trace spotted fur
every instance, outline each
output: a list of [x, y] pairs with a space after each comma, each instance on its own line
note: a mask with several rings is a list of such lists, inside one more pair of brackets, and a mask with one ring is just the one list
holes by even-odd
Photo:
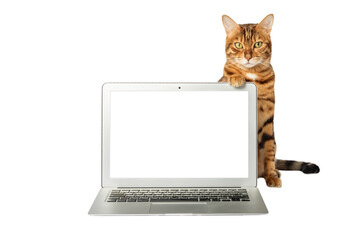
[[273, 14], [269, 14], [258, 24], [238, 24], [225, 14], [222, 18], [227, 35], [225, 48], [227, 61], [224, 67], [223, 77], [218, 81], [223, 82], [228, 82], [235, 87], [239, 87], [248, 82], [252, 82], [256, 84], [257, 88], [258, 134], [258, 177], [265, 178], [267, 185], [271, 187], [281, 187], [280, 170], [299, 170], [305, 173], [315, 173], [319, 172], [319, 168], [316, 164], [302, 162], [281, 160], [276, 160], [275, 156], [276, 152], [276, 145], [273, 125], [274, 118], [275, 96], [274, 91], [275, 75], [272, 67], [270, 63], [272, 50], [272, 45], [270, 35], [274, 18]]

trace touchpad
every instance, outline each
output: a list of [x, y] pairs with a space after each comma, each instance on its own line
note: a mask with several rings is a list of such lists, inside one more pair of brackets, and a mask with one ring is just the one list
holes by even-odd
[[207, 213], [207, 204], [198, 203], [194, 204], [173, 203], [151, 203], [150, 213], [158, 214], [162, 214], [171, 213], [171, 214], [176, 213], [180, 214], [183, 213]]

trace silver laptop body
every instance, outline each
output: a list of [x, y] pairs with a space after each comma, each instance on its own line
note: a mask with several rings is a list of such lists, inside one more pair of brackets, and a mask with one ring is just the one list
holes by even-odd
[[102, 186], [89, 211], [89, 215], [223, 215], [264, 214], [268, 212], [259, 191], [256, 186], [257, 182], [257, 96], [255, 84], [247, 83], [243, 88], [235, 88], [226, 83], [104, 83], [102, 90]]

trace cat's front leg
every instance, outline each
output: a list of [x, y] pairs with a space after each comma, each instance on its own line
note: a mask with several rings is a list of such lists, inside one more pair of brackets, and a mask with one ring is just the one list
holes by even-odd
[[279, 171], [275, 168], [275, 147], [276, 149], [274, 138], [269, 135], [265, 134], [263, 134], [261, 142], [264, 145], [260, 144], [259, 148], [263, 147], [264, 153], [264, 174], [263, 174], [267, 184], [270, 187], [280, 187], [283, 185], [282, 184]]
[[234, 74], [230, 75], [224, 74], [223, 78], [219, 81], [222, 81], [230, 83], [232, 86], [236, 87], [240, 87], [244, 85], [246, 81], [244, 77], [240, 74]]

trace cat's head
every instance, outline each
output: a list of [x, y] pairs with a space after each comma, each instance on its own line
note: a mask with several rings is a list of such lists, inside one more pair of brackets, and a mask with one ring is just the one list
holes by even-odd
[[259, 24], [238, 24], [228, 16], [223, 15], [222, 20], [227, 34], [226, 41], [226, 51], [227, 61], [231, 61], [243, 69], [247, 69], [252, 68], [256, 66], [266, 66], [270, 65], [271, 53], [271, 43], [270, 34], [274, 18], [273, 14], [270, 14], [263, 19]]

